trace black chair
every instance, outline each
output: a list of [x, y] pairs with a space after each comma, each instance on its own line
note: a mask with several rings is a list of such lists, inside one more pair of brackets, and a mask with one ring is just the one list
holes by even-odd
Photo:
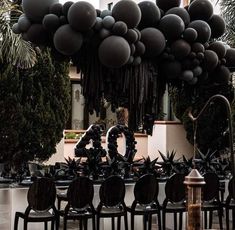
[[228, 187], [228, 195], [225, 202], [226, 219], [226, 229], [229, 230], [230, 228], [229, 223], [229, 211], [232, 210], [232, 227], [231, 229], [235, 229], [235, 177], [232, 177], [229, 182]]
[[213, 217], [213, 211], [218, 211], [218, 214], [220, 229], [223, 229], [222, 216], [223, 218], [223, 206], [220, 200], [220, 185], [219, 178], [216, 173], [207, 173], [203, 175], [206, 183], [203, 187], [202, 190], [202, 210], [204, 213], [204, 225], [205, 229], [207, 228], [208, 218], [208, 211], [209, 213], [209, 229], [213, 228], [212, 227]]
[[[59, 216], [54, 204], [55, 203], [56, 193], [56, 188], [54, 183], [51, 179], [47, 178], [41, 178], [34, 181], [34, 182], [30, 187], [27, 194], [28, 206], [23, 214], [23, 212], [16, 212], [15, 217], [14, 230], [18, 230], [18, 222], [21, 217], [24, 221], [24, 230], [27, 230], [27, 226], [28, 222], [44, 222], [44, 229], [47, 230], [47, 223], [51, 221], [51, 229], [53, 230], [54, 228], [54, 224], [56, 221], [56, 229], [59, 229]], [[49, 211], [52, 210], [51, 212]]]
[[[184, 181], [185, 175], [176, 173], [177, 174], [172, 175], [167, 181], [165, 187], [165, 194], [166, 196], [163, 202], [162, 207], [162, 214], [163, 230], [167, 229], [166, 228], [166, 213], [172, 213], [174, 216], [174, 229], [176, 230], [178, 226], [179, 226], [179, 230], [180, 229], [182, 229], [183, 214], [186, 210], [186, 204], [185, 188]], [[179, 225], [178, 224], [178, 219], [179, 219]], [[178, 217], [177, 214], [179, 214], [179, 218]]]
[[94, 190], [93, 183], [89, 178], [85, 177], [78, 177], [77, 179], [73, 180], [69, 186], [67, 193], [67, 198], [68, 202], [64, 210], [59, 211], [60, 216], [63, 216], [64, 222], [64, 230], [68, 229], [67, 228], [67, 220], [79, 220], [79, 228], [80, 230], [84, 227], [85, 230], [87, 230], [87, 221], [90, 217], [92, 220], [92, 226], [93, 230], [95, 230], [95, 210], [92, 203], [94, 194]]
[[115, 228], [115, 217], [117, 217], [117, 229], [120, 230], [121, 226], [121, 217], [124, 216], [125, 229], [128, 230], [127, 213], [126, 206], [124, 201], [125, 193], [125, 185], [124, 181], [121, 177], [117, 176], [113, 175], [115, 176], [111, 176], [104, 181], [101, 185], [99, 192], [100, 202], [97, 207], [96, 212], [97, 210], [97, 230], [99, 230], [100, 226], [100, 218], [111, 218], [112, 222], [112, 230], [116, 229]]
[[131, 216], [131, 230], [135, 230], [134, 223], [134, 216], [137, 215], [142, 215], [143, 219], [144, 229], [147, 229], [147, 222], [148, 224], [148, 230], [152, 230], [152, 216], [153, 214], [157, 214], [158, 218], [158, 229], [161, 229], [161, 220], [160, 207], [159, 203], [157, 199], [159, 189], [157, 180], [156, 179], [153, 174], [147, 174], [142, 176], [141, 176], [137, 182], [136, 183], [134, 189], [134, 195], [135, 199], [130, 207], [127, 207], [127, 211], [130, 212]]

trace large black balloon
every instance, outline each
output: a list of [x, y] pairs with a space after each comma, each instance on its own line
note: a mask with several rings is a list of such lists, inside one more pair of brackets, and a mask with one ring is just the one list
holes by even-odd
[[204, 59], [205, 69], [209, 71], [209, 72], [214, 70], [218, 64], [218, 57], [216, 53], [214, 51], [210, 50], [206, 50], [204, 54]]
[[219, 59], [221, 59], [225, 56], [226, 52], [226, 50], [225, 45], [221, 42], [220, 41], [216, 41], [216, 42], [211, 43], [208, 48], [208, 49], [212, 50], [217, 54]]
[[67, 17], [68, 13], [68, 12], [70, 8], [70, 7], [75, 3], [71, 1], [67, 1], [67, 3], [66, 1], [62, 7], [62, 11], [63, 15]]
[[31, 21], [36, 22], [41, 22], [43, 18], [49, 11], [50, 6], [55, 3], [58, 3], [59, 0], [23, 0], [22, 3], [22, 7], [25, 14]]
[[220, 66], [218, 66], [213, 73], [213, 75], [212, 76], [215, 82], [221, 84], [227, 84], [229, 82], [231, 75], [230, 71], [229, 70], [226, 66], [222, 65]]
[[57, 31], [55, 32], [53, 41], [54, 41], [55, 48], [61, 53], [65, 55], [72, 55], [78, 51], [81, 47], [83, 42], [83, 37], [81, 33], [73, 30], [70, 25], [64, 25], [60, 27], [59, 27]]
[[126, 23], [122, 22], [123, 21], [119, 21], [115, 23], [112, 29], [113, 34], [117, 35], [122, 36], [126, 34], [128, 30]]
[[18, 26], [21, 32], [25, 32], [30, 28], [31, 24], [30, 20], [25, 16], [26, 17], [20, 17], [18, 21]]
[[163, 33], [165, 35], [166, 39], [173, 40], [178, 39], [184, 31], [185, 27], [183, 20], [178, 16], [173, 14], [168, 14], [170, 15], [165, 15], [160, 21], [159, 28]]
[[161, 54], [164, 49], [165, 49], [166, 43], [165, 38], [161, 31], [155, 28], [146, 28], [141, 31], [141, 42], [143, 42], [145, 46], [145, 56], [148, 57], [156, 57]]
[[123, 38], [119, 36], [114, 36], [114, 35], [107, 38], [100, 44], [98, 52], [100, 62], [104, 65], [111, 68], [118, 68], [126, 64], [128, 61], [130, 57], [130, 47], [127, 41]]
[[166, 14], [164, 15], [173, 14], [177, 15], [184, 21], [185, 25], [188, 25], [190, 22], [190, 17], [187, 11], [188, 10], [186, 10], [183, 8], [178, 7], [174, 7], [170, 9], [166, 12]]
[[202, 20], [207, 21], [212, 17], [213, 13], [213, 7], [211, 3], [207, 0], [194, 0], [189, 6], [188, 11], [191, 18], [191, 20]]
[[47, 41], [48, 37], [47, 31], [46, 31], [42, 25], [43, 24], [32, 24], [26, 33], [27, 34], [26, 37], [27, 35], [27, 40], [33, 42], [31, 43], [39, 44], [43, 44]]
[[56, 30], [57, 30], [60, 25], [60, 20], [58, 16], [54, 14], [48, 14], [43, 18], [43, 22], [42, 23], [45, 29], [49, 30], [47, 31], [52, 31], [52, 32]]
[[209, 25], [211, 29], [211, 38], [218, 38], [224, 34], [226, 29], [226, 24], [223, 18], [219, 15], [213, 15], [209, 21], [208, 22]]
[[52, 5], [51, 5], [49, 9], [49, 13], [54, 14], [58, 16], [60, 16], [64, 13], [62, 13], [62, 9], [63, 7], [61, 3], [56, 3]]
[[188, 56], [191, 50], [191, 48], [190, 44], [185, 41], [186, 40], [180, 39], [172, 43], [171, 47], [171, 51], [176, 58], [178, 59], [182, 59]]
[[128, 28], [132, 28], [136, 27], [139, 23], [141, 19], [141, 12], [139, 7], [134, 1], [130, 0], [121, 0], [115, 4], [112, 10], [112, 15], [115, 19], [117, 21], [122, 21], [126, 23], [128, 27]]
[[141, 11], [141, 20], [138, 27], [142, 29], [148, 27], [155, 27], [158, 23], [161, 17], [161, 14], [159, 9], [156, 4], [152, 3], [154, 2], [147, 1], [143, 1], [138, 4]]
[[68, 21], [72, 28], [78, 31], [86, 31], [92, 28], [94, 25], [96, 21], [96, 11], [94, 7], [90, 3], [83, 1], [82, 1], [74, 3], [69, 9], [68, 14]]
[[196, 40], [197, 41], [203, 43], [207, 42], [210, 39], [211, 35], [211, 31], [210, 27], [205, 21], [199, 20], [194, 20], [196, 21], [192, 21], [188, 26], [188, 28], [192, 28], [196, 30], [198, 34], [198, 36]]
[[186, 28], [184, 32], [183, 33], [183, 37], [186, 41], [190, 42], [194, 42], [197, 38], [198, 34], [196, 30], [192, 28]]
[[170, 9], [171, 8], [175, 7], [179, 7], [181, 2], [181, 0], [156, 0], [156, 5], [157, 3], [158, 7], [164, 11], [166, 11]]
[[161, 67], [162, 70], [164, 75], [166, 76], [166, 78], [171, 80], [172, 79], [176, 79], [180, 77], [182, 73], [182, 67], [180, 62], [178, 61], [167, 61], [163, 63]]
[[226, 66], [232, 70], [233, 72], [235, 69], [235, 50], [234, 48], [231, 48], [227, 49], [225, 57], [226, 61]]

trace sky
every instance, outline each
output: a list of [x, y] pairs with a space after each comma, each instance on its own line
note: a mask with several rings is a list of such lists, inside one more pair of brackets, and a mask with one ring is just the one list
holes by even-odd
[[[99, 0], [84, 0], [90, 3], [97, 9], [99, 9]], [[69, 0], [59, 0], [59, 2], [63, 4]], [[74, 2], [78, 2], [80, 0], [71, 0]]]

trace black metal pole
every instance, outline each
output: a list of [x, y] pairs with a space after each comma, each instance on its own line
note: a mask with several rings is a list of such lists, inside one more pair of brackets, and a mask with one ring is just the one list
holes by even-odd
[[218, 94], [209, 98], [209, 99], [196, 117], [195, 118], [192, 114], [192, 110], [189, 111], [188, 115], [191, 119], [194, 122], [198, 120], [201, 115], [202, 115], [205, 110], [210, 104], [211, 101], [218, 99], [225, 103], [227, 112], [228, 123], [229, 129], [229, 137], [230, 153], [231, 165], [232, 175], [235, 176], [235, 154], [233, 148], [233, 135], [232, 118], [231, 107], [229, 102], [227, 98], [222, 95]]

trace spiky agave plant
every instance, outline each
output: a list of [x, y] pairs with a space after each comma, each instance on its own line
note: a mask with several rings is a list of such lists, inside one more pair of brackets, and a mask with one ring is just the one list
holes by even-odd
[[20, 68], [29, 68], [33, 66], [35, 64], [36, 60], [36, 54], [30, 43], [22, 39], [22, 35], [14, 34], [12, 30], [12, 23], [16, 22], [17, 18], [11, 15], [12, 11], [16, 12], [20, 10], [17, 9], [17, 5], [12, 3], [12, 1], [8, 0], [1, 0], [0, 5], [0, 63], [3, 63], [12, 64]]

